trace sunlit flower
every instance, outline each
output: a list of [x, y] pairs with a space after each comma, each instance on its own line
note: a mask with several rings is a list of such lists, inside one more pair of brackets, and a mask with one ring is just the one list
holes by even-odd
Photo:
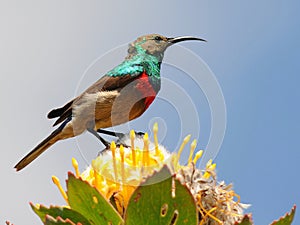
[[[147, 133], [143, 134], [137, 134], [131, 130], [130, 135], [126, 135], [119, 140], [119, 143], [112, 142], [109, 150], [104, 150], [80, 176], [83, 179], [88, 181], [92, 185], [96, 187], [107, 199], [111, 199], [113, 197], [117, 205], [119, 213], [123, 213], [127, 205], [131, 195], [138, 185], [147, 177], [155, 171], [159, 171], [166, 162], [170, 159], [171, 155], [163, 146], [158, 145], [157, 141], [155, 144], [149, 142], [148, 135]], [[157, 124], [154, 130], [155, 138], [157, 134]]]
[[[91, 164], [85, 171], [80, 174], [77, 162], [74, 158], [72, 161], [76, 176], [88, 182], [94, 187], [109, 201], [114, 203], [120, 215], [123, 216], [131, 196], [137, 187], [148, 177], [152, 175], [155, 171], [159, 171], [164, 165], [168, 166], [170, 170], [181, 183], [186, 185], [193, 196], [197, 206], [199, 214], [199, 225], [210, 224], [233, 224], [242, 219], [243, 214], [243, 210], [247, 206], [240, 203], [240, 198], [232, 189], [232, 185], [227, 185], [223, 182], [217, 182], [216, 177], [216, 164], [212, 160], [208, 161], [204, 170], [200, 170], [195, 167], [196, 163], [203, 154], [203, 150], [195, 152], [197, 143], [194, 139], [190, 146], [190, 151], [188, 161], [186, 165], [180, 165], [180, 157], [185, 147], [190, 140], [191, 136], [189, 135], [184, 139], [177, 153], [169, 153], [163, 146], [159, 145], [157, 136], [158, 128], [156, 123], [153, 128], [154, 139], [154, 143], [150, 142], [147, 133], [143, 134], [132, 131], [115, 142], [112, 142], [109, 149], [104, 150]], [[58, 187], [66, 201], [68, 203], [67, 195], [62, 188], [57, 178], [53, 176], [53, 181]]]

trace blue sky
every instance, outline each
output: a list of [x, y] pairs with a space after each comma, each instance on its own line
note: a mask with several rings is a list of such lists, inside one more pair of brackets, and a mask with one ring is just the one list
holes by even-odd
[[[81, 158], [75, 139], [59, 143], [54, 146], [30, 166], [20, 173], [16, 173], [13, 169], [14, 164], [52, 130], [51, 126], [52, 122], [46, 119], [46, 115], [49, 110], [63, 104], [73, 97], [85, 70], [95, 59], [116, 47], [127, 43], [144, 34], [159, 33], [168, 36], [192, 35], [208, 39], [207, 43], [190, 42], [181, 44], [200, 57], [214, 73], [223, 92], [227, 111], [227, 126], [223, 144], [216, 159], [219, 179], [233, 184], [242, 201], [253, 205], [249, 210], [253, 215], [256, 224], [267, 224], [285, 213], [295, 204], [300, 205], [299, 188], [300, 183], [298, 178], [300, 153], [299, 149], [300, 111], [299, 103], [300, 93], [298, 85], [300, 66], [299, 62], [300, 18], [299, 13], [300, 5], [298, 1], [229, 1], [223, 2], [201, 1], [181, 2], [156, 0], [137, 4], [134, 0], [123, 3], [112, 1], [105, 3], [98, 1], [81, 2], [77, 1], [28, 1], [24, 2], [4, 1], [0, 2], [0, 24], [1, 29], [0, 54], [1, 64], [0, 68], [1, 134], [0, 168], [2, 173], [2, 182], [0, 210], [0, 221], [10, 220], [16, 224], [41, 224], [30, 208], [28, 202], [51, 204], [63, 204], [61, 197], [51, 181], [51, 175], [56, 175], [63, 181], [71, 167], [71, 157], [76, 157], [84, 169], [85, 164]], [[192, 83], [180, 77], [182, 73], [163, 64], [162, 76], [168, 79], [173, 79], [183, 87], [195, 102], [200, 117], [201, 127], [198, 148], [205, 148], [209, 135], [210, 117], [207, 103], [202, 92], [195, 89]], [[175, 132], [173, 127], [181, 129], [176, 122], [180, 118], [172, 108], [168, 114], [168, 105], [158, 99], [141, 118], [130, 124], [133, 128], [147, 130], [149, 121], [159, 115], [169, 128], [162, 144], [174, 149], [182, 134]], [[85, 153], [88, 159], [94, 157], [98, 143], [89, 135], [84, 135], [77, 140], [82, 148], [82, 143], [89, 150]], [[103, 67], [94, 73], [95, 77], [90, 76], [79, 86], [85, 88], [107, 70]], [[294, 224], [298, 224], [300, 220], [297, 213]], [[193, 132], [197, 128], [191, 127], [192, 136]]]

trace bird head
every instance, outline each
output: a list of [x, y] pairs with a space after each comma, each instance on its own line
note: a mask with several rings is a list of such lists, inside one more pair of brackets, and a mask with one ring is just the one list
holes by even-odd
[[131, 58], [131, 56], [139, 54], [148, 54], [152, 55], [156, 57], [161, 61], [164, 53], [167, 48], [172, 45], [179, 42], [193, 40], [200, 41], [204, 41], [206, 40], [200, 38], [189, 36], [184, 36], [172, 38], [163, 36], [158, 34], [148, 34], [150, 35], [146, 35], [138, 37], [135, 41], [130, 44], [129, 43], [128, 54], [129, 52], [128, 58]]

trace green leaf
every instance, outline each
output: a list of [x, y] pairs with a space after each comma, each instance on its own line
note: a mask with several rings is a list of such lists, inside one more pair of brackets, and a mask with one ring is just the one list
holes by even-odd
[[278, 219], [279, 220], [273, 222], [271, 225], [288, 225], [292, 224], [293, 219], [295, 214], [296, 206], [294, 206], [289, 213], [287, 213], [282, 217]]
[[[195, 202], [193, 197], [186, 186], [183, 185], [178, 181], [173, 178], [167, 166], [164, 166], [161, 170], [150, 177], [140, 186], [136, 189], [130, 199], [125, 216], [125, 225], [137, 225], [158, 224], [162, 225], [167, 224], [167, 225], [174, 224], [182, 224], [194, 225], [198, 224], [198, 214]], [[175, 196], [172, 196], [172, 184], [175, 188], [173, 189]]]
[[241, 222], [239, 223], [236, 222], [235, 225], [253, 225], [253, 224], [252, 220], [251, 215], [244, 215], [244, 216]]
[[122, 219], [118, 213], [108, 201], [99, 193], [97, 189], [93, 187], [88, 183], [80, 178], [76, 178], [72, 173], [69, 173], [67, 183], [67, 192], [69, 204], [71, 208], [81, 214], [90, 221], [91, 224], [99, 225], [104, 224], [108, 224], [115, 225], [124, 223]]
[[53, 218], [55, 218], [60, 217], [60, 218], [65, 220], [68, 219], [74, 223], [79, 223], [83, 225], [91, 225], [91, 223], [83, 216], [79, 213], [71, 209], [64, 207], [60, 207], [50, 206], [50, 208], [48, 208], [42, 205], [38, 206], [36, 206], [31, 203], [30, 204], [30, 205], [34, 212], [39, 216], [43, 223], [47, 222], [46, 221], [46, 216], [50, 216]]

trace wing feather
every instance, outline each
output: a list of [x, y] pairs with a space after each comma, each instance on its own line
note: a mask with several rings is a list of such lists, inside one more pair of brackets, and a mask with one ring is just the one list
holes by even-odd
[[61, 108], [55, 109], [49, 112], [48, 117], [48, 118], [52, 118], [59, 117], [52, 126], [55, 126], [62, 122], [66, 119], [72, 116], [72, 111], [73, 107], [72, 106], [83, 97], [83, 95], [87, 93], [91, 94], [103, 91], [109, 91], [121, 89], [133, 81], [143, 73], [137, 73], [133, 75], [127, 74], [129, 75], [119, 76], [111, 76], [105, 75], [92, 85], [84, 92], [79, 96], [71, 101]]

